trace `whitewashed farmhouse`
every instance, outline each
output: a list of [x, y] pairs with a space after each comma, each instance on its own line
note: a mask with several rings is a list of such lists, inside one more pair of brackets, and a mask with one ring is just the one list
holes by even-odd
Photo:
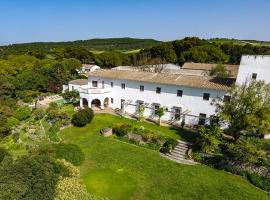
[[101, 109], [111, 108], [120, 110], [131, 115], [138, 115], [138, 107], [144, 104], [145, 108], [144, 114], [146, 118], [156, 119], [155, 110], [159, 107], [165, 107], [165, 114], [162, 118], [163, 121], [179, 123], [184, 119], [187, 124], [204, 124], [209, 117], [215, 113], [215, 108], [211, 103], [213, 98], [220, 97], [226, 100], [228, 91], [235, 83], [240, 84], [249, 79], [260, 79], [270, 82], [270, 56], [242, 56], [241, 65], [225, 65], [227, 71], [231, 74], [231, 78], [223, 79], [209, 76], [207, 72], [217, 65], [215, 64], [187, 63], [176, 72], [172, 73], [161, 73], [145, 72], [133, 70], [122, 70], [119, 68], [116, 70], [105, 70], [101, 69], [88, 73], [88, 79], [82, 79], [70, 81], [68, 86], [68, 90], [78, 90], [80, 94], [80, 106], [98, 107]]

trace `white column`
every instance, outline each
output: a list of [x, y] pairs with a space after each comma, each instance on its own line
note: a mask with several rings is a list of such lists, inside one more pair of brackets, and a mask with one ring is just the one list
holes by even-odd
[[83, 100], [84, 99], [80, 98], [80, 105], [81, 109], [83, 106]]

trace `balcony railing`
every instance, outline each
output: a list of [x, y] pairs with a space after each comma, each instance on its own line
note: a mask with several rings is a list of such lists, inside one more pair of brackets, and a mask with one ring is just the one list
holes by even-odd
[[80, 88], [80, 92], [79, 90], [80, 93], [91, 94], [100, 94], [109, 93], [110, 91], [109, 89], [103, 88], [91, 88], [83, 89], [85, 88]]

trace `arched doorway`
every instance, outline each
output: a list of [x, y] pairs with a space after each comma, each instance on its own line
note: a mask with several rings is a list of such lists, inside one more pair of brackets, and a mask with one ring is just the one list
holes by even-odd
[[101, 101], [98, 99], [94, 99], [93, 101], [92, 99], [91, 106], [93, 108], [100, 108], [101, 106]]
[[86, 98], [82, 98], [82, 101], [83, 107], [88, 107], [88, 100]]
[[104, 100], [104, 108], [108, 108], [109, 106], [109, 98], [107, 96]]

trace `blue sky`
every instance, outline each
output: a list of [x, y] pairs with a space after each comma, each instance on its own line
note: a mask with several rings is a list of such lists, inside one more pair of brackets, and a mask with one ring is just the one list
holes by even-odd
[[169, 40], [180, 39], [187, 36], [196, 36], [204, 38], [222, 37], [244, 39], [270, 40], [270, 0], [0, 0], [0, 44], [5, 44], [38, 41], [63, 41], [96, 38], [123, 37], [152, 38], [165, 41]]

